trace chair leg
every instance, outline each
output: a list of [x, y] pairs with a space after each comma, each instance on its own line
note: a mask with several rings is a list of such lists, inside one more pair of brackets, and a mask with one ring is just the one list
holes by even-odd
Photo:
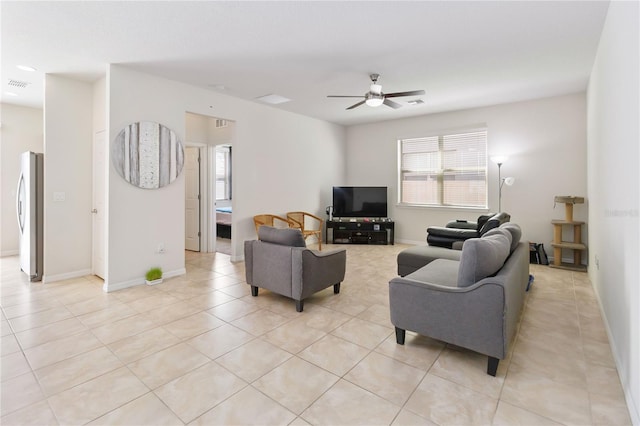
[[339, 294], [340, 290], [340, 287], [341, 283], [336, 283], [338, 284], [334, 284], [333, 288], [334, 290], [334, 294]]
[[488, 358], [487, 369], [487, 374], [488, 374], [495, 377], [497, 372], [498, 365], [500, 360], [497, 358], [489, 356]]
[[395, 331], [397, 344], [404, 345], [405, 341], [405, 337], [406, 331], [397, 327], [395, 327]]
[[258, 295], [258, 287], [256, 286], [251, 286], [251, 293], [253, 297], [257, 297]]
[[296, 310], [297, 312], [301, 312], [303, 311], [303, 307], [304, 303], [303, 300], [296, 300]]

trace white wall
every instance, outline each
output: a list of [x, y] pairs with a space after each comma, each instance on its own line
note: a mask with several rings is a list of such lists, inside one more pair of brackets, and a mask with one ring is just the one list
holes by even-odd
[[[584, 93], [551, 98], [458, 111], [349, 127], [347, 154], [347, 184], [388, 186], [390, 195], [389, 216], [396, 221], [396, 238], [401, 241], [425, 244], [426, 228], [431, 225], [443, 225], [451, 219], [475, 220], [483, 212], [469, 209], [397, 207], [397, 139], [425, 136], [435, 131], [467, 128], [485, 124], [488, 129], [488, 155], [506, 155], [510, 158], [502, 167], [502, 177], [512, 176], [516, 178], [514, 186], [503, 186], [502, 209], [510, 213], [513, 221], [521, 225], [524, 239], [545, 244], [548, 254], [553, 255], [550, 245], [554, 235], [551, 220], [564, 218], [564, 205], [554, 206], [554, 195], [569, 195], [586, 196], [586, 106]], [[489, 211], [498, 211], [498, 167], [489, 160]], [[574, 214], [575, 220], [587, 220], [587, 204], [575, 206]]]
[[235, 130], [235, 123], [229, 119], [226, 127], [216, 128], [216, 122], [219, 117], [191, 113], [187, 112], [186, 117], [186, 136], [187, 142], [215, 145], [227, 143], [231, 142], [234, 136]]
[[[91, 175], [92, 167], [92, 115], [93, 89], [90, 84], [54, 75], [47, 74], [45, 79], [44, 123], [45, 181], [44, 242], [44, 281], [49, 282], [89, 274], [91, 270], [92, 227], [91, 229], [92, 187]], [[64, 201], [53, 201], [54, 193], [64, 193]]]
[[[320, 214], [330, 202], [333, 180], [344, 180], [344, 147], [345, 133], [343, 127], [244, 100], [233, 98], [195, 87], [137, 72], [118, 65], [111, 65], [107, 79], [109, 102], [109, 131], [112, 139], [124, 125], [141, 120], [157, 121], [171, 128], [184, 142], [185, 134], [185, 112], [226, 118], [235, 121], [234, 154], [232, 249], [232, 260], [242, 260], [244, 240], [256, 238], [252, 218], [255, 214], [271, 212], [281, 214], [289, 210], [305, 210]], [[142, 190], [125, 183], [110, 165], [109, 178], [109, 242], [108, 289], [138, 283], [147, 268], [158, 262], [165, 270], [172, 271], [184, 268], [184, 183], [182, 174], [172, 185], [156, 190]], [[167, 251], [163, 256], [155, 253], [157, 243], [163, 241]]]
[[640, 172], [639, 126], [640, 108], [639, 68], [640, 38], [638, 27], [639, 6], [637, 2], [611, 2], [588, 87], [588, 182], [591, 205], [589, 220], [591, 233], [589, 274], [603, 311], [611, 345], [633, 424], [640, 424], [640, 294], [639, 290], [640, 264], [639, 242], [640, 238], [639, 213], [640, 209]]
[[107, 98], [106, 77], [100, 79], [93, 84], [93, 128], [94, 134], [98, 132], [106, 130], [107, 120]]
[[15, 203], [18, 177], [19, 173], [19, 157], [21, 153], [27, 151], [44, 152], [43, 129], [43, 110], [2, 103], [0, 107], [0, 193], [0, 256], [17, 255], [19, 248], [19, 237]]

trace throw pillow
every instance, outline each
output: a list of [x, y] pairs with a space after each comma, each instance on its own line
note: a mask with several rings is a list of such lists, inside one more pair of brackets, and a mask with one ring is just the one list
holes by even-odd
[[508, 231], [511, 235], [512, 239], [511, 238], [511, 243], [510, 252], [514, 251], [521, 239], [522, 233], [520, 226], [515, 223], [511, 222], [506, 222], [500, 226], [500, 229], [504, 229]]
[[498, 228], [493, 228], [484, 234], [482, 237], [483, 238], [493, 235], [504, 235], [509, 241], [510, 246], [512, 243], [512, 234], [508, 231], [506, 229]]
[[458, 287], [467, 287], [481, 280], [498, 272], [509, 255], [510, 243], [508, 238], [503, 234], [496, 234], [481, 238], [475, 238], [469, 239], [464, 242], [459, 265], [458, 283]]
[[307, 247], [300, 229], [281, 228], [277, 228], [263, 225], [259, 227], [258, 236], [261, 241], [280, 245], [296, 247]]

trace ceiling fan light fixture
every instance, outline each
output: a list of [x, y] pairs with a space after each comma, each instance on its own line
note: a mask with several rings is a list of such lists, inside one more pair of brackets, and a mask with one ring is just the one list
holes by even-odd
[[379, 94], [372, 93], [368, 93], [366, 96], [366, 100], [365, 102], [368, 106], [373, 107], [377, 107], [383, 104], [384, 100], [384, 96], [383, 96]]
[[[351, 110], [364, 104], [371, 107], [377, 107], [383, 104], [391, 108], [396, 109], [401, 108], [402, 104], [392, 101], [390, 98], [409, 96], [420, 96], [425, 94], [425, 90], [416, 90], [400, 92], [384, 93], [382, 90], [382, 86], [377, 83], [379, 76], [378, 74], [370, 74], [370, 78], [372, 82], [369, 87], [369, 91], [362, 96], [346, 95], [328, 95], [329, 98], [357, 98], [364, 99], [346, 108], [346, 110]], [[414, 104], [423, 103], [423, 100], [416, 100]]]

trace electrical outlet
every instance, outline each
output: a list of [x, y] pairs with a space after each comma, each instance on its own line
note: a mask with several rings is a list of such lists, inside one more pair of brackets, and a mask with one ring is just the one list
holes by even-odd
[[163, 243], [159, 243], [157, 250], [157, 253], [162, 254], [166, 253], [165, 252], [165, 248]]

